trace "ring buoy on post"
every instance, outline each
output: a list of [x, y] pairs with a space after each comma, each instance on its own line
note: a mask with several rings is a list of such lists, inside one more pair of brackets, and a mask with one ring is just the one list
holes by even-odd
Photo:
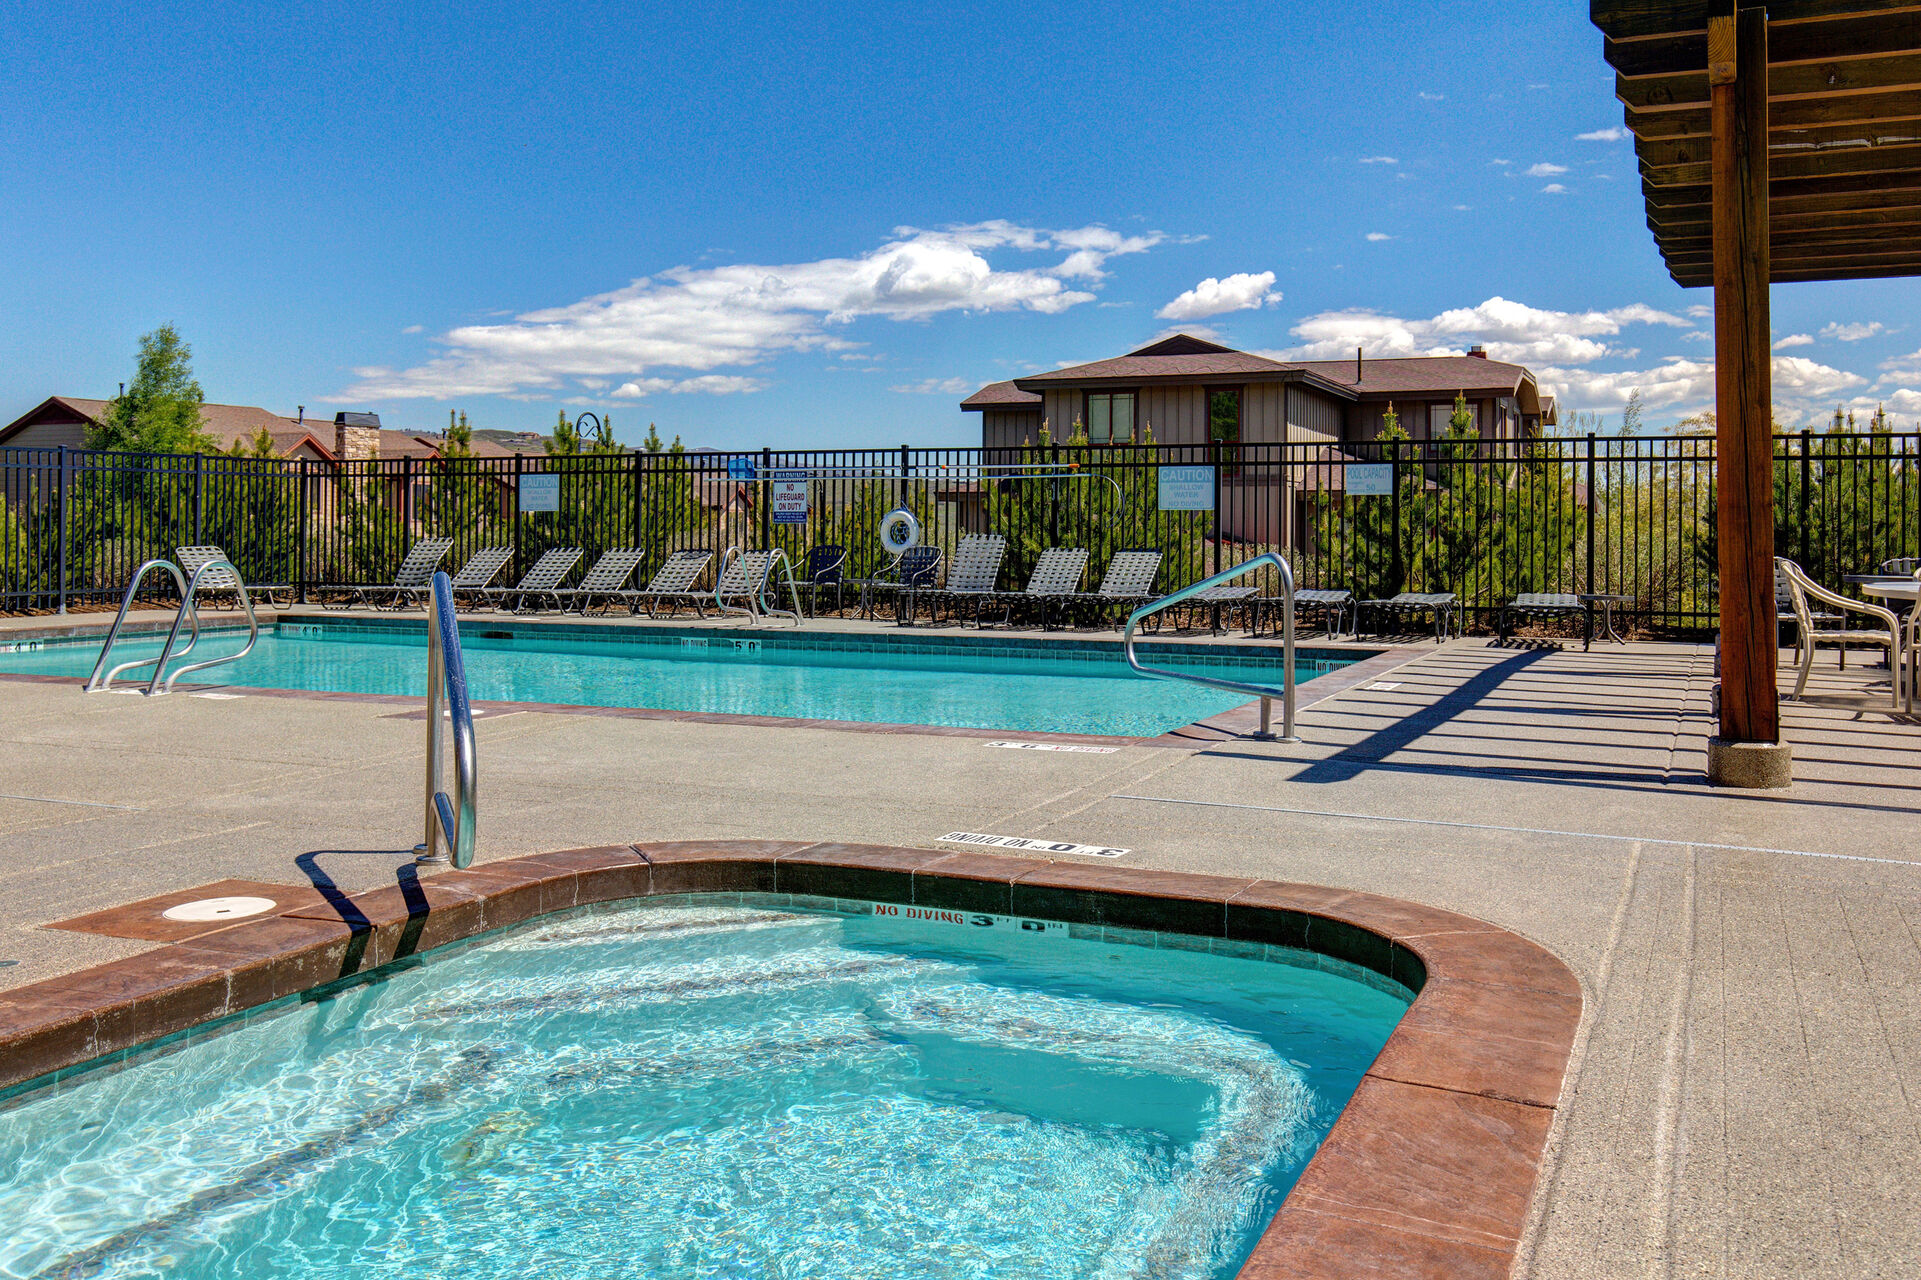
[[896, 508], [885, 515], [880, 522], [879, 535], [884, 548], [891, 554], [897, 557], [919, 544], [922, 532], [921, 524], [911, 511], [904, 508]]

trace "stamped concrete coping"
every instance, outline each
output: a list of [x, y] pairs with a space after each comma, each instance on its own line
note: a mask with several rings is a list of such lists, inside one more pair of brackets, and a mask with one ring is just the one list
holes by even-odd
[[[706, 892], [767, 892], [870, 900], [1282, 945], [1337, 957], [1393, 979], [1419, 993], [1238, 1274], [1243, 1279], [1507, 1276], [1521, 1238], [1582, 1007], [1580, 983], [1564, 964], [1532, 941], [1483, 921], [1411, 902], [1327, 887], [961, 852], [800, 842], [730, 841], [639, 844], [532, 854], [357, 895], [288, 886], [280, 913], [184, 936], [141, 955], [0, 993], [0, 1089], [97, 1063], [174, 1033], [334, 983], [455, 941], [580, 905], [651, 896]], [[121, 909], [132, 928], [164, 908], [158, 899]]]

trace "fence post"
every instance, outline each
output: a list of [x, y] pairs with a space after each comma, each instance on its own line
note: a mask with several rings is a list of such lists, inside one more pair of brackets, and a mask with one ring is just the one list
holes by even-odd
[[1201, 575], [1205, 577], [1224, 568], [1224, 550], [1222, 544], [1221, 494], [1222, 443], [1218, 440], [1210, 440], [1210, 451], [1212, 466], [1212, 502], [1211, 523], [1214, 548], [1214, 560], [1211, 570], [1204, 562]]
[[1402, 550], [1401, 527], [1400, 455], [1399, 440], [1390, 440], [1388, 444], [1391, 481], [1390, 496], [1390, 595], [1399, 595], [1405, 588], [1405, 565]]
[[1596, 433], [1588, 432], [1586, 438], [1587, 448], [1586, 471], [1586, 574], [1585, 578], [1587, 593], [1597, 593], [1595, 581], [1596, 445]]
[[197, 545], [203, 542], [204, 484], [204, 455], [198, 452], [194, 453], [194, 475], [193, 498], [194, 542]]
[[69, 572], [69, 506], [70, 466], [67, 446], [61, 445], [58, 449], [59, 482], [58, 487], [59, 553], [59, 575], [57, 605], [57, 613], [63, 615], [68, 612], [67, 603]]
[[311, 577], [309, 567], [310, 559], [311, 491], [308, 462], [305, 458], [295, 459], [298, 489], [297, 512], [297, 561], [296, 570], [297, 600], [303, 605], [308, 604], [308, 588]]
[[633, 535], [632, 546], [636, 548], [644, 548], [642, 527], [643, 521], [643, 459], [647, 456], [643, 450], [636, 448], [630, 456], [632, 460], [630, 468], [633, 491]]
[[1798, 502], [1798, 519], [1799, 529], [1798, 562], [1806, 572], [1809, 568], [1810, 546], [1809, 518], [1811, 471], [1811, 430], [1804, 427], [1801, 432], [1800, 492]]
[[756, 505], [758, 510], [761, 536], [760, 543], [763, 549], [771, 548], [772, 541], [771, 528], [771, 481], [772, 458], [771, 449], [763, 446], [758, 476], [759, 481], [756, 491]]
[[520, 483], [524, 470], [525, 455], [516, 451], [513, 460], [514, 481], [513, 486], [511, 531], [516, 563], [513, 571], [517, 574], [525, 571], [525, 559], [520, 553], [522, 514], [520, 506]]

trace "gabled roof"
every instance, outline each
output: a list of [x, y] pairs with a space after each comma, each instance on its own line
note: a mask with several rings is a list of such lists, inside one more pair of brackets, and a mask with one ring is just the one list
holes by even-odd
[[1186, 334], [1177, 334], [1119, 357], [988, 384], [961, 403], [965, 410], [1038, 406], [1041, 392], [1051, 387], [1164, 383], [1303, 382], [1338, 398], [1349, 400], [1403, 395], [1428, 397], [1458, 393], [1517, 396], [1524, 413], [1538, 413], [1538, 394], [1532, 373], [1523, 366], [1487, 359], [1479, 355], [1381, 358], [1361, 357], [1357, 381], [1355, 360], [1288, 361], [1236, 350]]
[[[303, 439], [310, 440], [322, 456], [331, 456], [331, 448], [321, 440], [320, 433], [331, 435], [331, 423], [311, 418], [303, 423], [258, 407], [206, 403], [201, 406], [203, 427], [223, 450], [251, 440], [264, 427], [284, 453], [298, 447]], [[98, 423], [111, 404], [110, 400], [54, 395], [0, 430], [0, 445], [32, 423], [57, 416], [56, 420]]]
[[1020, 390], [1013, 381], [1003, 381], [989, 384], [968, 397], [960, 406], [963, 410], [980, 410], [990, 408], [1020, 408], [1039, 407], [1043, 400], [1039, 394]]

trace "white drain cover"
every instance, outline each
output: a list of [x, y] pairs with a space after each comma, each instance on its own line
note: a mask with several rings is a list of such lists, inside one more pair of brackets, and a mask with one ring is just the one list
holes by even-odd
[[242, 918], [259, 914], [275, 907], [276, 903], [271, 899], [248, 896], [235, 896], [199, 900], [178, 905], [163, 911], [163, 917], [169, 920], [188, 922], [206, 922]]

